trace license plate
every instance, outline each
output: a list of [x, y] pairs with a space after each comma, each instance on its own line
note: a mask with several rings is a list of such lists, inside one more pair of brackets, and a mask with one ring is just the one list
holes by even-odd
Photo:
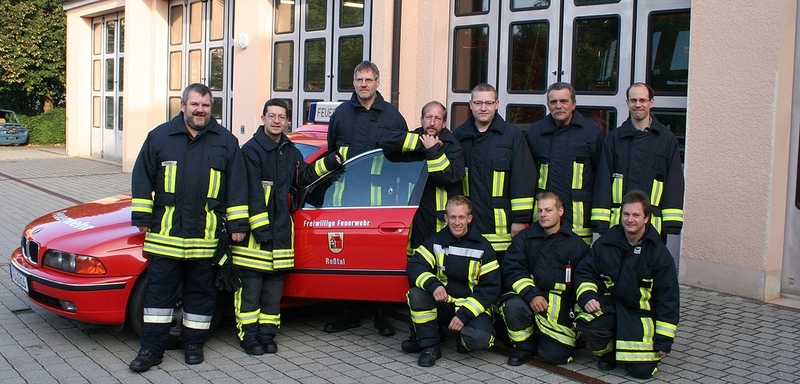
[[16, 270], [13, 265], [9, 265], [10, 271], [10, 276], [13, 282], [15, 283], [27, 293], [29, 292], [29, 288], [27, 276]]

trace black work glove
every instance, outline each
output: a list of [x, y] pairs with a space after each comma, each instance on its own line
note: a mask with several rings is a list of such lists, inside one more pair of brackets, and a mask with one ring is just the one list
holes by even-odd
[[227, 232], [223, 232], [219, 240], [217, 249], [214, 256], [215, 274], [215, 285], [219, 290], [223, 290], [229, 292], [236, 292], [242, 285], [241, 273], [238, 268], [233, 264], [231, 248], [229, 242], [229, 236]]

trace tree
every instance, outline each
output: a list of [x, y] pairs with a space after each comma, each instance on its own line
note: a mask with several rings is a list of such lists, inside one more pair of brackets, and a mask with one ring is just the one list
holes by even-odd
[[66, 17], [60, 0], [0, 0], [0, 28], [3, 32], [0, 36], [0, 106], [13, 109], [22, 114], [37, 114], [63, 104], [65, 89], [66, 45]]

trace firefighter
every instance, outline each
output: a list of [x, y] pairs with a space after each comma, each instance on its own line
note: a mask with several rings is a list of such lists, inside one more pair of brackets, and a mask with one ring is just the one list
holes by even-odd
[[683, 206], [684, 180], [680, 157], [678, 141], [673, 133], [650, 114], [654, 101], [652, 88], [643, 83], [635, 83], [628, 88], [626, 93], [630, 116], [620, 127], [610, 132], [605, 139], [602, 153], [597, 169], [591, 218], [594, 231], [602, 234], [610, 227], [619, 224], [621, 200], [624, 194], [633, 190], [649, 191], [653, 212], [650, 222], [661, 235], [662, 241], [666, 241], [666, 234], [680, 234], [683, 222]]
[[204, 359], [203, 348], [211, 323], [218, 290], [213, 283], [214, 271], [213, 259], [225, 226], [233, 241], [242, 241], [248, 228], [247, 191], [242, 187], [248, 181], [237, 139], [211, 116], [212, 95], [207, 86], [195, 82], [182, 91], [181, 112], [169, 122], [160, 125], [148, 133], [132, 170], [132, 224], [145, 234], [143, 251], [149, 258], [140, 354], [128, 365], [131, 370], [141, 372], [161, 363], [178, 294], [182, 285], [183, 318], [181, 338], [187, 364], [200, 364]]
[[280, 309], [279, 305], [283, 290], [285, 271], [294, 267], [293, 233], [294, 226], [287, 199], [291, 190], [301, 188], [339, 166], [341, 162], [335, 152], [318, 160], [312, 165], [306, 164], [302, 154], [284, 134], [289, 126], [289, 109], [285, 101], [278, 99], [270, 99], [265, 103], [261, 117], [263, 125], [259, 126], [252, 138], [242, 146], [248, 177], [249, 213], [250, 233], [243, 241], [232, 245], [233, 263], [241, 268], [242, 286], [234, 295], [234, 304], [240, 345], [246, 353], [253, 355], [278, 352], [274, 339], [280, 326]]
[[550, 114], [532, 125], [525, 134], [538, 174], [538, 192], [550, 191], [560, 196], [563, 202], [564, 215], [562, 221], [566, 224], [588, 244], [592, 242], [591, 214], [595, 172], [601, 151], [602, 135], [599, 127], [581, 115], [576, 109], [575, 89], [570, 83], [558, 82], [549, 86], [547, 90], [547, 104]]
[[431, 367], [441, 355], [439, 325], [445, 326], [452, 331], [458, 332], [457, 349], [461, 354], [491, 347], [494, 342], [494, 336], [491, 306], [500, 294], [500, 269], [494, 251], [488, 241], [472, 228], [472, 205], [466, 197], [458, 195], [449, 199], [446, 205], [446, 215], [447, 227], [434, 234], [422, 245], [416, 249], [407, 266], [410, 289], [407, 296], [412, 322], [418, 338], [419, 345], [423, 348], [418, 360], [418, 366]]
[[575, 298], [575, 292], [572, 283], [572, 269], [580, 263], [590, 248], [568, 225], [562, 225], [562, 217], [565, 210], [559, 196], [552, 192], [544, 192], [537, 195], [538, 221], [514, 237], [501, 266], [502, 272], [512, 291], [501, 298], [500, 311], [507, 325], [509, 338], [514, 344], [514, 351], [507, 361], [510, 366], [519, 366], [537, 353], [543, 361], [552, 364], [565, 364], [571, 361], [576, 341], [576, 334], [573, 329]]
[[[345, 101], [337, 107], [331, 117], [327, 135], [328, 149], [339, 154], [343, 162], [364, 152], [378, 148], [379, 141], [387, 131], [399, 131], [404, 133], [408, 131], [407, 123], [395, 106], [385, 100], [377, 90], [380, 85], [380, 72], [377, 66], [369, 61], [363, 61], [355, 67], [353, 81], [354, 91], [349, 101]], [[325, 324], [324, 332], [333, 333], [360, 326], [359, 311], [365, 303], [352, 303], [342, 306], [342, 311], [335, 322]], [[375, 184], [369, 190], [363, 189], [355, 190], [351, 188], [346, 190], [346, 174], [334, 184], [333, 206], [341, 205], [341, 201], [348, 196], [369, 193], [372, 197], [382, 195], [374, 192], [381, 187]], [[395, 331], [388, 318], [388, 313], [383, 305], [377, 305], [374, 324], [379, 334], [387, 337], [394, 335]], [[376, 157], [372, 167], [372, 175], [377, 177], [381, 175], [381, 157]], [[371, 200], [373, 205], [380, 205], [379, 202]]]
[[[463, 149], [446, 126], [447, 122], [446, 106], [437, 101], [430, 101], [422, 107], [420, 121], [421, 126], [412, 132], [388, 131], [379, 144], [387, 157], [399, 155], [408, 159], [426, 159], [428, 176], [419, 207], [414, 217], [411, 230], [409, 255], [427, 239], [446, 226], [445, 218], [445, 205], [449, 197], [462, 194], [462, 181], [464, 174], [464, 164]], [[412, 325], [409, 339], [402, 342], [402, 350], [408, 353], [415, 353], [421, 351]]]
[[599, 357], [598, 368], [602, 370], [612, 370], [618, 362], [623, 363], [631, 376], [642, 379], [651, 377], [657, 370], [658, 362], [671, 351], [679, 319], [679, 289], [675, 267], [672, 257], [650, 221], [652, 212], [649, 198], [643, 191], [634, 190], [625, 195], [622, 200], [622, 225], [612, 227], [594, 243], [590, 252], [576, 270], [575, 277], [577, 300], [583, 311], [577, 317], [576, 326], [592, 352]]

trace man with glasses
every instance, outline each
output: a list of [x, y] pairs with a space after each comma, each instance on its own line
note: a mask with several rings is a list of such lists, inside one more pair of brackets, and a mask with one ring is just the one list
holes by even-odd
[[300, 189], [342, 164], [335, 151], [309, 165], [305, 162], [302, 154], [285, 134], [290, 122], [287, 117], [291, 115], [286, 102], [280, 99], [270, 99], [265, 103], [261, 117], [263, 125], [259, 126], [252, 138], [242, 146], [248, 177], [248, 197], [250, 232], [244, 240], [231, 246], [233, 263], [241, 268], [242, 286], [236, 293], [235, 312], [241, 347], [248, 355], [259, 355], [278, 352], [274, 339], [280, 326], [280, 305], [284, 283], [284, 272], [294, 267], [293, 232], [293, 221], [288, 206], [287, 197], [292, 189]]
[[[380, 72], [377, 66], [369, 61], [363, 61], [355, 68], [353, 81], [354, 91], [350, 100], [342, 103], [335, 110], [331, 117], [327, 135], [328, 149], [339, 154], [343, 162], [357, 155], [376, 148], [383, 135], [389, 131], [399, 131], [404, 133], [408, 131], [407, 123], [395, 106], [385, 100], [377, 90], [380, 85]], [[333, 333], [360, 326], [358, 309], [353, 305], [343, 307], [343, 312], [336, 321], [325, 325], [324, 332]], [[395, 332], [389, 320], [387, 311], [383, 306], [379, 306], [376, 311], [374, 325], [382, 336], [392, 336]], [[336, 183], [334, 195], [340, 198], [346, 194], [346, 176]], [[372, 171], [375, 176], [381, 175], [380, 164], [375, 164]], [[333, 205], [339, 205], [334, 200]]]
[[599, 128], [576, 110], [575, 89], [570, 83], [558, 82], [549, 86], [546, 93], [548, 107], [550, 114], [532, 125], [525, 134], [538, 174], [538, 192], [553, 192], [562, 199], [564, 211], [562, 221], [587, 243], [591, 244], [592, 232], [590, 219], [595, 172], [599, 158], [603, 138]]
[[627, 192], [637, 190], [649, 192], [652, 214], [651, 223], [660, 234], [665, 243], [667, 234], [680, 234], [683, 222], [683, 207], [684, 179], [677, 139], [673, 133], [650, 114], [654, 101], [652, 88], [645, 83], [635, 83], [628, 88], [626, 92], [630, 117], [618, 128], [610, 132], [605, 139], [603, 151], [599, 161], [595, 182], [593, 204], [591, 219], [594, 231], [602, 234], [611, 227], [620, 223], [622, 199]]

